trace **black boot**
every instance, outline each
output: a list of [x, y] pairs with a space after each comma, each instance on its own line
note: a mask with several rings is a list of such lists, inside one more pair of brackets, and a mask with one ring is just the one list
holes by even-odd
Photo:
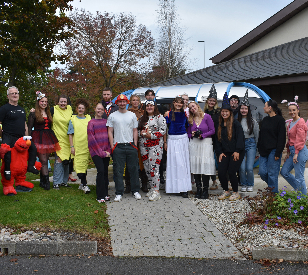
[[145, 169], [139, 171], [139, 176], [141, 180], [142, 184], [142, 186], [141, 190], [146, 193], [148, 192], [147, 183], [148, 183], [148, 179], [146, 174]]
[[188, 198], [188, 192], [181, 192], [181, 196], [184, 198]]
[[45, 175], [44, 177], [43, 175], [44, 183], [43, 188], [46, 190], [50, 190], [50, 186], [49, 175]]
[[126, 167], [125, 174], [125, 189], [124, 193], [130, 193], [131, 191], [130, 175]]
[[44, 181], [42, 173], [40, 173], [40, 182], [39, 186], [42, 188], [44, 188]]
[[201, 199], [208, 199], [209, 197], [208, 191], [209, 185], [209, 175], [202, 175], [203, 187], [203, 193], [202, 191]]
[[202, 190], [201, 175], [199, 174], [194, 174], [195, 184], [196, 182], [197, 191], [195, 197], [196, 198], [200, 199], [200, 198], [202, 194]]

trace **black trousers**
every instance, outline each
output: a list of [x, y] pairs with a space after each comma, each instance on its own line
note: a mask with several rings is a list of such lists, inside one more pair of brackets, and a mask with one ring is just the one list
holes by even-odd
[[[218, 162], [218, 176], [223, 190], [228, 191], [228, 175], [229, 177], [232, 188], [234, 192], [238, 192], [238, 179], [236, 174], [240, 167], [244, 157], [245, 153], [244, 151], [239, 153], [239, 160], [235, 161], [234, 162], [234, 157], [231, 155], [234, 153], [223, 153], [227, 156], [225, 158], [223, 155], [221, 162]], [[217, 159], [219, 159], [219, 156], [217, 156]]]
[[[28, 167], [34, 166], [36, 160], [37, 150], [35, 145], [34, 142], [31, 142], [31, 144], [28, 150], [29, 156], [28, 163]], [[3, 132], [2, 141], [2, 143], [4, 143], [8, 145], [12, 148], [13, 148], [16, 142], [20, 137], [12, 136]], [[6, 171], [10, 171], [11, 156], [11, 152], [10, 151], [6, 153], [4, 157], [5, 165], [5, 169]]]
[[103, 199], [105, 199], [106, 196], [108, 196], [108, 167], [110, 159], [109, 157], [103, 158], [100, 157], [96, 155], [92, 157], [92, 159], [97, 169], [96, 186], [96, 192], [97, 198], [98, 200]]

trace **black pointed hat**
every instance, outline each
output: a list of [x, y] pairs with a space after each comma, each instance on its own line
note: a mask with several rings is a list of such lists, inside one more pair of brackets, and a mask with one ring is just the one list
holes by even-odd
[[222, 103], [222, 105], [221, 109], [226, 109], [232, 111], [232, 109], [230, 105], [230, 102], [228, 97], [227, 92], [225, 92]]
[[245, 95], [243, 101], [242, 100], [241, 105], [244, 105], [248, 107], [249, 106], [250, 106], [248, 98], [248, 88], [245, 93]]
[[214, 84], [213, 84], [209, 92], [209, 94], [208, 98], [213, 98], [217, 100], [217, 92]]

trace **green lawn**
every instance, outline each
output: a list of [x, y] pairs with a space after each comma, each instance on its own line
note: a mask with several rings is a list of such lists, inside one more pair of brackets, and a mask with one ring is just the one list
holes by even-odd
[[58, 190], [52, 190], [47, 191], [39, 187], [39, 182], [32, 180], [40, 177], [27, 173], [27, 180], [33, 182], [35, 186], [32, 192], [26, 193], [19, 193], [14, 196], [4, 196], [2, 190], [0, 192], [1, 209], [0, 220], [0, 225], [20, 229], [36, 229], [37, 227], [64, 230], [87, 234], [97, 237], [108, 237], [108, 224], [105, 204], [99, 204], [96, 200], [96, 193], [95, 186], [90, 186], [91, 190], [90, 194], [85, 194], [80, 190], [78, 190], [78, 185], [72, 184], [72, 188], [67, 188], [63, 187]]

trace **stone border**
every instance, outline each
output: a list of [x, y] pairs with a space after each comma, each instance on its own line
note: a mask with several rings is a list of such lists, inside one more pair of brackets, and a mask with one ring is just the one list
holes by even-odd
[[255, 248], [252, 250], [252, 254], [253, 260], [270, 259], [268, 260], [282, 259], [288, 261], [307, 261], [308, 259], [308, 250], [306, 249], [286, 248]]
[[80, 255], [84, 254], [89, 255], [97, 253], [97, 241], [77, 241], [49, 242], [25, 241], [19, 242], [0, 242], [0, 252], [4, 254], [11, 255]]

